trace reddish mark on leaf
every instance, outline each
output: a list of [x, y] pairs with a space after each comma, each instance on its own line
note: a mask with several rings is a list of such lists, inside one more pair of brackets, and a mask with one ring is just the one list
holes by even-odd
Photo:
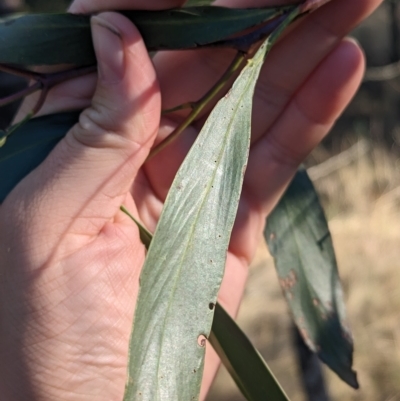
[[294, 270], [291, 270], [287, 277], [283, 278], [280, 278], [279, 281], [282, 288], [285, 292], [291, 291], [295, 286], [297, 283], [297, 276]]

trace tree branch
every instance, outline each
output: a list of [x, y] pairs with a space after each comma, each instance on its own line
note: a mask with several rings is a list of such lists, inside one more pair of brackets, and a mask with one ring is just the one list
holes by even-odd
[[366, 72], [364, 78], [363, 82], [376, 82], [390, 80], [394, 79], [400, 76], [400, 60], [398, 62], [384, 66], [380, 67], [369, 67]]

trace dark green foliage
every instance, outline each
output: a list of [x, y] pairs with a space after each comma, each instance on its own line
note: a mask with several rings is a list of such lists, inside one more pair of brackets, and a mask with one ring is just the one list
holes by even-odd
[[[90, 17], [67, 14], [34, 14], [15, 18], [9, 18], [0, 22], [0, 63], [24, 65], [41, 65], [60, 64], [87, 65], [96, 64], [90, 28]], [[286, 7], [242, 10], [217, 7], [196, 7], [188, 9], [178, 9], [162, 11], [127, 11], [121, 12], [134, 22], [140, 31], [149, 51], [167, 49], [186, 49], [209, 44], [226, 38], [233, 34], [269, 20], [292, 8]]]
[[289, 400], [272, 373], [258, 352], [254, 347], [246, 336], [221, 306], [217, 304], [215, 308], [215, 312], [210, 341], [213, 347], [217, 352], [223, 363], [239, 388], [248, 401], [264, 401], [267, 399], [273, 401], [287, 401]]
[[280, 202], [268, 219], [265, 235], [270, 251], [274, 258], [281, 286], [299, 330], [308, 346], [319, 355], [320, 359], [324, 362], [352, 387], [358, 388], [356, 375], [352, 368], [353, 343], [350, 331], [346, 323], [344, 301], [332, 242], [326, 219], [313, 185], [305, 170], [301, 169], [297, 174]]
[[31, 120], [14, 132], [7, 140], [5, 145], [0, 148], [0, 167], [4, 173], [0, 181], [0, 202], [2, 202], [15, 185], [42, 162], [59, 141], [78, 120], [79, 112], [72, 112], [68, 113], [61, 113], [37, 118]]

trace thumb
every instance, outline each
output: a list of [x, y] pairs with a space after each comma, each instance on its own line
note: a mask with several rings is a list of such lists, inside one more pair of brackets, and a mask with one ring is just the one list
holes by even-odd
[[[133, 181], [139, 169], [144, 162], [158, 130], [160, 113], [160, 96], [155, 72], [152, 63], [139, 33], [132, 23], [120, 14], [108, 12], [92, 17], [91, 23], [94, 45], [98, 61], [98, 82], [91, 106], [82, 112], [79, 121], [53, 151], [46, 160], [17, 187], [12, 202], [18, 197], [24, 199], [24, 208], [29, 198], [29, 203], [34, 205], [34, 215], [40, 215], [40, 226], [52, 225], [52, 215], [63, 221], [57, 221], [59, 230], [64, 231], [71, 228], [75, 234], [97, 235], [104, 225], [117, 214], [120, 206], [126, 199]], [[80, 227], [71, 227], [77, 220], [86, 220]]]

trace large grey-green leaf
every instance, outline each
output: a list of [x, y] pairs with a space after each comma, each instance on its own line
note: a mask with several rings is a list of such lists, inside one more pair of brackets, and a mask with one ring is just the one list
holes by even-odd
[[[96, 62], [91, 36], [89, 16], [66, 14], [34, 14], [3, 20], [0, 24], [0, 63], [4, 63], [24, 65], [42, 65], [61, 64], [90, 65]], [[294, 8], [289, 6], [257, 9], [233, 9], [217, 7], [197, 7], [159, 11], [122, 11], [122, 13], [135, 23], [142, 35], [147, 47], [150, 51], [166, 49], [186, 49], [209, 44], [226, 38], [231, 35], [256, 25], [267, 21]]]
[[268, 219], [265, 233], [265, 237], [275, 261], [280, 283], [293, 315], [295, 321], [306, 343], [320, 358], [325, 363], [352, 387], [358, 388], [356, 373], [352, 370], [353, 348], [353, 343], [350, 330], [346, 322], [344, 301], [331, 237], [325, 216], [312, 182], [303, 168], [297, 174], [280, 202]]
[[[224, 309], [217, 303], [215, 306], [215, 311], [211, 332], [209, 340], [222, 362], [241, 391], [248, 401], [265, 401], [266, 393], [272, 401], [288, 401], [288, 398], [277, 381], [260, 354], [240, 328]], [[138, 226], [142, 242], [148, 250], [152, 240], [152, 234], [122, 205], [121, 210], [129, 216]], [[214, 305], [210, 304], [211, 310]]]
[[198, 344], [199, 338], [209, 336], [214, 313], [208, 306], [216, 303], [217, 295], [223, 275], [230, 236], [237, 210], [249, 148], [252, 101], [255, 84], [269, 45], [265, 43], [251, 62], [244, 69], [227, 96], [220, 101], [211, 114], [176, 176], [169, 193], [140, 277], [140, 288], [130, 346], [129, 376], [124, 400], [158, 401], [181, 400], [198, 400], [204, 360], [204, 347]]
[[79, 116], [79, 112], [69, 112], [40, 117], [31, 120], [16, 130], [7, 140], [4, 146], [0, 148], [0, 169], [3, 173], [0, 182], [0, 204], [15, 186], [15, 185], [42, 162], [53, 148], [59, 141], [78, 120]]
[[288, 398], [259, 353], [254, 347], [246, 336], [222, 307], [216, 304], [214, 319], [212, 327], [212, 331], [209, 339], [213, 347], [217, 352], [222, 362], [227, 369], [241, 391], [248, 401], [263, 401], [267, 400], [276, 401], [288, 401]]

